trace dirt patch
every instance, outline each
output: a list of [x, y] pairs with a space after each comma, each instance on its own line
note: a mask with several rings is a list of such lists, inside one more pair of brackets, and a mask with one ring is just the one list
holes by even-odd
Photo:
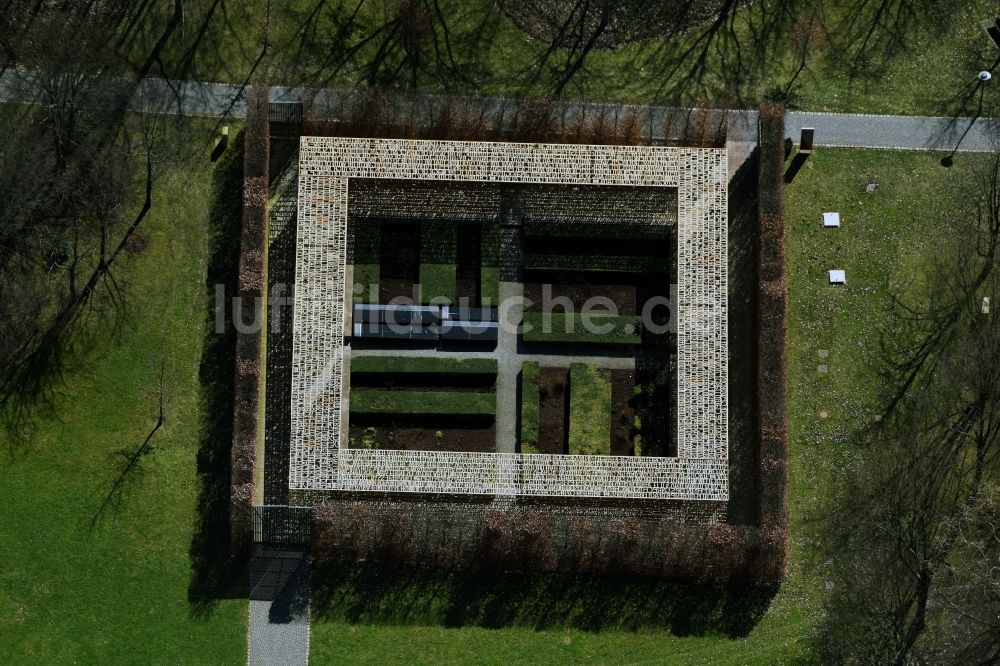
[[[595, 297], [609, 298], [617, 306], [619, 315], [637, 315], [642, 313], [643, 306], [651, 299], [661, 300], [670, 298], [670, 280], [662, 276], [643, 276], [608, 273], [601, 274], [572, 272], [537, 272], [529, 275], [524, 285], [525, 297], [531, 299], [527, 311], [540, 312], [545, 310], [545, 296], [544, 285], [549, 285], [548, 300], [568, 298], [576, 311], [581, 311], [588, 299]], [[656, 316], [668, 316], [669, 308], [664, 305], [657, 305], [652, 312]]]
[[655, 362], [644, 363], [637, 369], [634, 382], [641, 387], [639, 393], [633, 401], [634, 409], [640, 420], [641, 452], [643, 456], [677, 456], [676, 429], [676, 354], [672, 354]]
[[483, 419], [449, 416], [418, 416], [411, 418], [366, 416], [362, 418], [352, 418], [349, 429], [350, 447], [401, 450], [489, 452], [496, 451], [495, 423], [491, 418]]
[[379, 297], [381, 303], [388, 303], [397, 298], [412, 299], [414, 295], [414, 286], [419, 280], [420, 256], [420, 227], [415, 223], [384, 222], [381, 226]]
[[608, 256], [669, 257], [673, 255], [673, 242], [669, 239], [631, 238], [626, 237], [600, 238], [581, 236], [533, 236], [525, 239], [525, 253], [591, 256]]
[[127, 254], [132, 255], [140, 254], [146, 250], [148, 245], [146, 238], [138, 233], [134, 233], [126, 239], [125, 247], [124, 248]]
[[[584, 305], [589, 299], [597, 297], [609, 298], [617, 306], [619, 315], [630, 315], [637, 314], [637, 286], [630, 284], [618, 284], [595, 281], [576, 276], [566, 276], [566, 281], [554, 275], [550, 282], [525, 282], [524, 287], [525, 298], [531, 299], [527, 311], [544, 312], [546, 300], [568, 299], [572, 302], [574, 310], [578, 312], [583, 310]], [[549, 284], [548, 299], [545, 298], [544, 284]], [[549, 310], [561, 310], [561, 307], [548, 307]]]
[[634, 426], [635, 408], [635, 397], [634, 393], [635, 375], [631, 370], [611, 370], [612, 398], [611, 455], [628, 456], [635, 455], [634, 438], [637, 432]]
[[539, 435], [537, 447], [539, 453], [556, 454], [568, 454], [568, 446], [568, 369], [560, 368], [542, 367], [539, 371]]

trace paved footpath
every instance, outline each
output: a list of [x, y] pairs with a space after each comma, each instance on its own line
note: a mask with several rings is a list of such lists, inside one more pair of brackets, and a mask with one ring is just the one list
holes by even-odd
[[310, 571], [309, 557], [305, 550], [278, 546], [260, 546], [250, 563], [250, 594], [247, 641], [247, 666], [306, 666], [308, 662], [310, 629], [309, 625]]
[[[819, 146], [915, 150], [953, 150], [964, 132], [959, 151], [989, 152], [996, 147], [994, 136], [1000, 135], [1000, 119], [986, 118], [981, 119], [913, 116], [895, 116], [789, 111], [786, 118], [786, 135], [796, 140], [801, 127], [813, 127], [816, 131], [815, 144]], [[197, 116], [220, 117], [242, 117], [245, 113], [245, 88], [235, 84], [200, 82], [178, 82], [147, 78], [131, 94], [132, 108]], [[584, 106], [589, 112], [608, 114], [615, 117], [627, 110], [637, 110], [648, 119], [645, 134], [655, 139], [663, 139], [662, 129], [668, 116], [685, 116], [691, 110], [580, 102], [568, 102], [558, 105], [564, 118], [571, 118]], [[37, 96], [29, 74], [8, 70], [0, 73], [0, 101], [34, 103]], [[337, 118], [357, 96], [354, 92], [339, 90], [323, 90], [310, 93], [314, 106], [323, 117]], [[730, 141], [756, 141], [756, 111], [733, 110], [727, 112]], [[444, 100], [442, 96], [399, 92], [402, 113], [416, 113], [429, 121], [436, 117], [434, 105]], [[470, 98], [485, 117], [503, 122], [502, 118], [509, 117], [517, 102], [511, 99], [478, 97]], [[302, 92], [294, 88], [271, 86], [271, 101], [295, 101], [302, 99]], [[130, 85], [123, 79], [113, 79], [113, 85], [127, 91]], [[413, 99], [421, 102], [418, 106], [408, 105]]]

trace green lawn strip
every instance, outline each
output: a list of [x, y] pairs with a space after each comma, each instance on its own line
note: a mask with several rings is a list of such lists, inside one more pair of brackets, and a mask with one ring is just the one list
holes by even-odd
[[534, 361], [527, 361], [522, 364], [521, 383], [521, 405], [520, 440], [522, 453], [537, 453], [537, 445], [539, 433], [539, 411], [540, 405], [539, 380], [539, 363]]
[[646, 256], [584, 255], [564, 255], [528, 252], [525, 256], [525, 269], [532, 271], [579, 271], [629, 273], [667, 273], [671, 265], [670, 257]]
[[381, 226], [380, 220], [352, 216], [349, 220], [350, 240], [350, 246], [352, 251], [353, 271], [353, 299], [355, 303], [377, 303], [379, 299]]
[[500, 299], [499, 294], [499, 286], [501, 278], [501, 273], [499, 267], [487, 266], [483, 266], [481, 270], [481, 280], [480, 297], [482, 305], [495, 308], [499, 306]]
[[350, 410], [352, 414], [449, 415], [494, 415], [496, 408], [495, 394], [491, 393], [416, 391], [353, 390], [350, 397]]
[[559, 312], [553, 313], [525, 312], [523, 316], [524, 331], [523, 338], [526, 343], [588, 343], [618, 345], [636, 345], [642, 342], [641, 334], [642, 328], [641, 316], [617, 316], [600, 314], [568, 313]]
[[[217, 370], [200, 367], [209, 330], [212, 292], [205, 284], [210, 227], [207, 221], [212, 193], [212, 168], [205, 154], [188, 161], [156, 160], [152, 208], [138, 231], [147, 243], [142, 253], [121, 256], [113, 269], [128, 306], [128, 317], [118, 320], [114, 336], [107, 335], [115, 324], [95, 310], [84, 324], [100, 343], [99, 353], [72, 352], [51, 412], [41, 413], [33, 426], [31, 446], [0, 464], [0, 499], [5, 509], [0, 525], [0, 543], [5, 545], [0, 577], [0, 644], [8, 661], [29, 664], [90, 663], [155, 663], [220, 664], [246, 661], [247, 601], [239, 598], [218, 599], [202, 605], [189, 599], [202, 482], [198, 473], [218, 466], [201, 458], [210, 450], [212, 458], [228, 459], [229, 441], [210, 442], [208, 389], [199, 374]], [[161, 364], [163, 368], [164, 425], [149, 440], [153, 448], [119, 505], [93, 526], [91, 520], [118, 473], [121, 450], [134, 451], [150, 433], [157, 421]], [[193, 147], [207, 141], [214, 123], [198, 124], [196, 134], [179, 138]], [[238, 234], [241, 198], [238, 179], [225, 206], [233, 206]], [[217, 162], [216, 170], [225, 170], [239, 155], [232, 149]], [[129, 210], [141, 206], [141, 183]], [[225, 566], [224, 560], [198, 564], [196, 568]], [[238, 246], [238, 235], [228, 241]]]
[[426, 303], [452, 304], [456, 302], [457, 225], [454, 221], [425, 220], [421, 222], [420, 245], [420, 264], [419, 277], [421, 288], [421, 302]]
[[570, 366], [569, 454], [590, 455], [610, 455], [611, 423], [611, 380], [606, 374], [592, 364], [574, 363]]
[[421, 262], [420, 267], [420, 285], [421, 303], [432, 303], [437, 305], [452, 304], [456, 303], [456, 267], [455, 263], [447, 264], [430, 264]]
[[353, 301], [356, 303], [377, 303], [379, 299], [379, 290], [380, 266], [377, 262], [373, 264], [355, 264], [353, 270]]
[[351, 374], [364, 373], [419, 374], [472, 374], [495, 375], [497, 371], [497, 363], [496, 359], [482, 358], [456, 359], [452, 358], [416, 357], [367, 356], [356, 356], [351, 359]]
[[[513, 627], [498, 629], [484, 623], [494, 618], [487, 616], [483, 625], [455, 626], [443, 619], [412, 626], [381, 622], [355, 622], [314, 619], [311, 625], [310, 663], [320, 666], [331, 666], [348, 663], [359, 666], [401, 666], [445, 664], [460, 666], [509, 666], [513, 664], [557, 665], [562, 664], [727, 664], [732, 665], [794, 663], [807, 656], [808, 646], [801, 640], [802, 620], [752, 634], [747, 638], [734, 638], [715, 634], [697, 635], [687, 631], [676, 635], [664, 630], [603, 629], [599, 631], [557, 628], [547, 624], [541, 630], [522, 622]], [[429, 597], [400, 599], [398, 603], [433, 603]], [[538, 605], [551, 604], [546, 598], [540, 598]], [[536, 587], [546, 588], [540, 580]]]

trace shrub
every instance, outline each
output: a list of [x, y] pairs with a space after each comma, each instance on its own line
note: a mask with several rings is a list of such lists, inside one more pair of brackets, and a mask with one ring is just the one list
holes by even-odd
[[458, 359], [454, 358], [419, 357], [365, 356], [351, 358], [351, 374], [358, 373], [424, 374], [472, 374], [495, 375], [497, 371], [497, 363], [496, 359], [482, 358]]
[[570, 366], [570, 383], [569, 448], [570, 454], [591, 455], [610, 455], [611, 425], [611, 380], [594, 365], [590, 364], [575, 363]]
[[539, 363], [532, 361], [527, 361], [522, 365], [521, 386], [521, 426], [520, 430], [521, 448], [522, 453], [537, 453], [536, 445], [538, 441], [539, 429], [539, 410], [540, 404], [539, 383]]
[[495, 415], [495, 395], [491, 393], [444, 392], [422, 391], [352, 391], [350, 395], [350, 413], [355, 414], [440, 415], [454, 415], [491, 416]]
[[[547, 343], [565, 343], [621, 345], [637, 345], [642, 343], [642, 325], [641, 316], [620, 316], [597, 314], [585, 315], [581, 313], [550, 313], [528, 312], [523, 315], [524, 331], [523, 336], [524, 342]], [[612, 330], [602, 333], [587, 330], [584, 319], [586, 315], [591, 327], [612, 325]]]

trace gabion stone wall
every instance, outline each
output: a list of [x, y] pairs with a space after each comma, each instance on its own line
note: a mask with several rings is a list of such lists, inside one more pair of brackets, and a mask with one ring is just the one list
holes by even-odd
[[[290, 489], [401, 492], [446, 492], [458, 494], [518, 495], [727, 501], [728, 497], [727, 330], [727, 158], [725, 149], [469, 142], [303, 137], [301, 142], [292, 374]], [[482, 453], [446, 454], [418, 451], [360, 451], [341, 447], [343, 335], [349, 185], [356, 178], [466, 182], [675, 188], [677, 192], [678, 246], [678, 458], [586, 457]]]

